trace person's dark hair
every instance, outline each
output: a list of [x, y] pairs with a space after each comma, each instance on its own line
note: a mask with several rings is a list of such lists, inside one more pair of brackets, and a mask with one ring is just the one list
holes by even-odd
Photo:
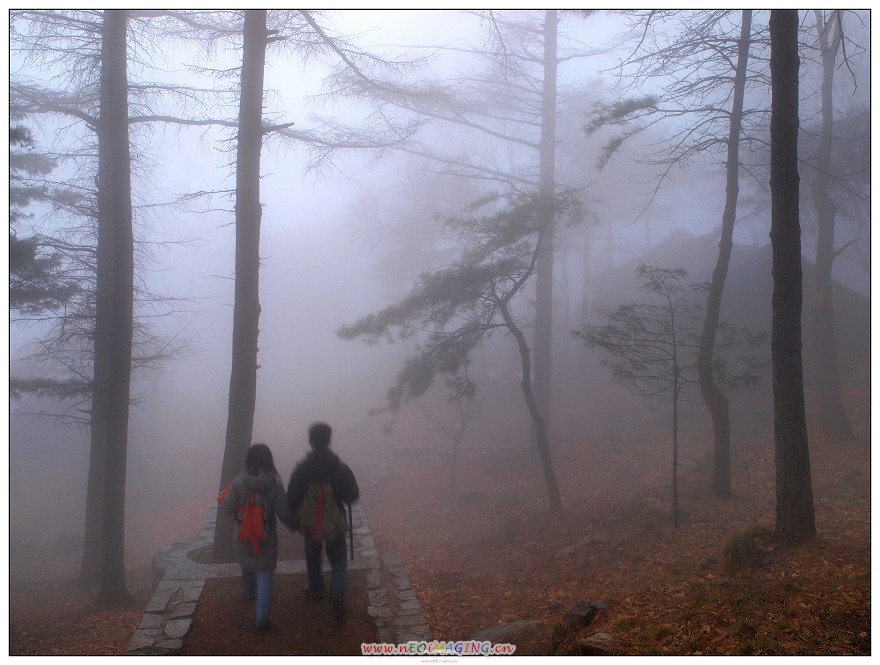
[[246, 468], [249, 475], [257, 475], [261, 470], [273, 475], [278, 475], [273, 459], [272, 453], [267, 445], [262, 443], [255, 443], [248, 449], [246, 457]]
[[332, 430], [328, 424], [319, 422], [311, 425], [308, 431], [309, 441], [316, 448], [325, 448], [329, 446], [331, 438]]

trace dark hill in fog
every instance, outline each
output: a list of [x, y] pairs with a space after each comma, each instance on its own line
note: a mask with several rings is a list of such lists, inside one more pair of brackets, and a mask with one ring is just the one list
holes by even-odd
[[[710, 281], [717, 257], [717, 239], [697, 237], [679, 228], [640, 257], [595, 277], [595, 309], [612, 309], [623, 303], [645, 300], [647, 296], [640, 288], [635, 272], [638, 264], [659, 265], [666, 268], [685, 268], [688, 272], [688, 279], [692, 281]], [[734, 245], [724, 291], [721, 318], [733, 325], [747, 327], [757, 332], [770, 332], [772, 317], [772, 248], [769, 244], [762, 247]], [[838, 357], [843, 385], [849, 384], [848, 377], [867, 371], [870, 354], [870, 299], [835, 281], [833, 287]], [[812, 340], [810, 328], [810, 295], [814, 278], [814, 264], [804, 257], [802, 261], [804, 283], [803, 328], [805, 369], [808, 381]]]

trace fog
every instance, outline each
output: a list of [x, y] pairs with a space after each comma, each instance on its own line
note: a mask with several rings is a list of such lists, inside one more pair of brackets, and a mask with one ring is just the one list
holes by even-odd
[[[421, 272], [451, 263], [464, 245], [448, 235], [435, 215], [462, 215], [466, 204], [498, 185], [443, 176], [443, 164], [388, 149], [381, 157], [347, 151], [319, 171], [308, 170], [308, 154], [266, 139], [263, 150], [259, 365], [253, 441], [268, 443], [284, 480], [305, 452], [308, 424], [322, 419], [334, 426], [334, 447], [369, 487], [400, 448], [451, 450], [451, 441], [422, 411], [455, 422], [441, 378], [417, 404], [405, 404], [395, 428], [386, 433], [387, 414], [375, 414], [416, 342], [371, 345], [339, 339], [336, 330], [405, 297]], [[724, 200], [723, 155], [706, 155], [674, 173], [655, 191], [661, 167], [642, 163], [645, 150], [669, 129], [665, 123], [636, 138], [601, 171], [594, 164], [611, 131], [583, 134], [584, 112], [593, 101], [618, 96], [611, 67], [624, 50], [612, 50], [625, 26], [620, 18], [602, 15], [591, 19], [564, 16], [559, 33], [604, 52], [560, 67], [559, 103], [571, 111], [558, 130], [557, 184], [581, 191], [587, 220], [557, 232], [554, 284], [551, 440], [553, 453], [626, 439], [628, 430], [647, 419], [668, 427], [666, 408], [653, 409], [612, 382], [599, 353], [590, 353], [570, 332], [583, 323], [601, 323], [601, 311], [642, 297], [633, 269], [642, 261], [687, 268], [693, 281], [711, 279]], [[129, 436], [127, 558], [135, 563], [153, 556], [148, 524], [178, 496], [207, 510], [214, 500], [224, 448], [231, 362], [234, 245], [233, 200], [224, 194], [198, 199], [183, 208], [150, 208], [190, 192], [234, 188], [231, 132], [158, 127], [146, 138], [135, 194], [138, 239], [152, 244], [152, 259], [141, 264], [138, 278], [157, 295], [180, 299], [176, 314], [150, 323], [157, 333], [188, 342], [186, 350], [158, 366], [134, 370]], [[10, 400], [10, 535], [14, 553], [55, 546], [61, 534], [82, 534], [89, 444], [88, 429], [31, 414], [62, 411], [50, 398]], [[368, 50], [421, 56], [440, 43], [455, 45], [457, 51], [440, 53], [432, 66], [445, 76], [477, 75], [478, 65], [465, 51], [492, 38], [488, 18], [445, 11], [346, 11], [335, 15], [331, 33], [351, 35]], [[463, 447], [530, 450], [532, 429], [519, 387], [519, 358], [513, 338], [496, 333], [475, 349], [470, 370], [482, 400], [481, 412], [464, 435]], [[770, 324], [769, 199], [762, 182], [743, 182], [734, 256], [721, 317], [766, 333]], [[858, 258], [870, 243], [867, 218], [842, 211], [838, 218], [839, 245], [855, 237], [855, 246], [835, 263], [843, 388], [868, 384], [870, 266]], [[355, 103], [316, 104], [314, 99], [334, 63], [317, 58], [304, 64], [294, 55], [269, 52], [265, 108], [275, 121], [315, 128], [328, 119], [357, 124], [368, 110]], [[421, 141], [506, 169], [533, 172], [537, 164], [504, 144], [438, 123], [425, 128]], [[732, 394], [733, 414], [746, 414], [765, 432], [772, 426], [768, 372], [757, 393]], [[10, 375], [39, 373], [41, 368], [19, 363], [41, 326], [10, 325]], [[687, 419], [697, 456], [710, 454], [711, 424], [703, 406], [692, 406]], [[37, 143], [62, 151], [66, 137], [49, 120], [37, 127]], [[803, 213], [805, 276], [815, 254], [815, 214]], [[168, 45], [166, 58], [179, 77], [192, 51]], [[530, 320], [534, 291], [517, 303], [518, 315]], [[217, 54], [220, 62], [235, 67], [238, 50]], [[867, 110], [860, 98], [848, 98], [847, 113]], [[193, 535], [187, 522], [174, 534], [179, 540]], [[865, 72], [866, 55], [855, 62], [855, 71]]]

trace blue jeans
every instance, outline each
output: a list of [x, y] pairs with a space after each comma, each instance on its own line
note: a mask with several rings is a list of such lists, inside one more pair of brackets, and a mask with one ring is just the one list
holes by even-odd
[[256, 626], [262, 627], [268, 624], [273, 595], [273, 573], [269, 571], [265, 572], [255, 572], [246, 570], [242, 568], [242, 576], [244, 587], [245, 598], [252, 599], [256, 598]]
[[[331, 569], [330, 595], [333, 600], [340, 601], [344, 599], [346, 587], [347, 561], [346, 540], [342, 538], [337, 541], [326, 543], [326, 550]], [[308, 588], [314, 593], [318, 594], [324, 591], [324, 580], [321, 570], [321, 561], [322, 543], [312, 544], [306, 537], [305, 546], [305, 555], [307, 570]]]

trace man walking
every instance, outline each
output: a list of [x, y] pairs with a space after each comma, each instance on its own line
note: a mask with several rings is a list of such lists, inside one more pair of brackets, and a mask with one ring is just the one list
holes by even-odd
[[346, 528], [344, 504], [356, 501], [359, 497], [359, 489], [352, 471], [330, 448], [332, 429], [328, 424], [320, 422], [310, 426], [308, 434], [311, 451], [293, 470], [287, 490], [288, 500], [305, 539], [305, 555], [307, 570], [307, 583], [306, 591], [311, 597], [319, 599], [324, 597], [324, 580], [321, 570], [321, 552], [324, 545], [331, 568], [330, 592], [337, 628], [343, 624], [344, 617], [347, 565], [345, 532]]

